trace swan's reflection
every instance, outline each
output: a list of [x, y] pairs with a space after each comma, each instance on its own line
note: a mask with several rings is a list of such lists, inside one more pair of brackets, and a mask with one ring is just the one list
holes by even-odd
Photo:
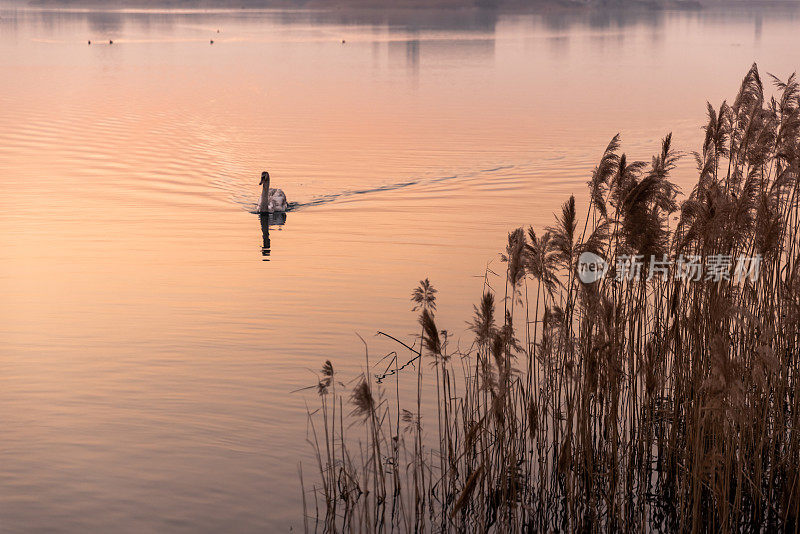
[[287, 215], [285, 212], [277, 212], [273, 213], [260, 213], [259, 217], [261, 225], [263, 241], [262, 250], [263, 261], [269, 261], [270, 251], [271, 247], [269, 234], [270, 226], [281, 226], [286, 223]]

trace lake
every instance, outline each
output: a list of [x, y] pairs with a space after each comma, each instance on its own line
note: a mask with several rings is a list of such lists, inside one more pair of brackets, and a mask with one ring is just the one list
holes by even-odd
[[[408, 297], [420, 278], [429, 277], [439, 291], [437, 322], [468, 346], [465, 324], [481, 294], [486, 270], [503, 271], [498, 258], [510, 229], [526, 224], [541, 230], [571, 193], [585, 214], [587, 179], [609, 140], [619, 131], [628, 156], [649, 161], [668, 132], [684, 153], [700, 148], [706, 101], [731, 100], [751, 63], [784, 79], [800, 66], [800, 12], [789, 8], [733, 8], [690, 11], [566, 11], [520, 14], [473, 10], [434, 13], [276, 10], [142, 10], [40, 9], [0, 3], [0, 387], [0, 531], [253, 532], [302, 530], [298, 461], [313, 479], [306, 412], [316, 401], [314, 390], [295, 391], [315, 383], [315, 372], [327, 358], [346, 376], [355, 376], [364, 360], [363, 335], [374, 359], [398, 346], [373, 335], [381, 329], [409, 342], [418, 328]], [[264, 169], [298, 206], [285, 217], [260, 220], [252, 211]], [[686, 193], [696, 174], [689, 156], [674, 174]]]

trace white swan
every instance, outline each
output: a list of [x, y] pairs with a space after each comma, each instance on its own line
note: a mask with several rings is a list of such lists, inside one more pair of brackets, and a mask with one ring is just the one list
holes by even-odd
[[284, 212], [288, 210], [288, 205], [285, 194], [283, 190], [269, 187], [270, 181], [269, 172], [262, 172], [260, 184], [262, 188], [261, 196], [258, 203], [257, 210], [258, 213], [267, 213]]

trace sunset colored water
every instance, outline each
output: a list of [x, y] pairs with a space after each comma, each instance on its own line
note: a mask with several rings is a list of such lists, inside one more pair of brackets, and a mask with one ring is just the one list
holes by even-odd
[[[234, 10], [205, 11], [36, 9], [0, 3], [0, 489], [0, 531], [129, 532], [264, 532], [302, 529], [298, 462], [310, 459], [305, 414], [315, 392], [291, 392], [312, 384], [324, 359], [354, 375], [364, 360], [360, 333], [377, 356], [394, 347], [373, 336], [378, 329], [405, 339], [418, 328], [407, 297], [418, 280], [429, 276], [439, 290], [439, 323], [459, 337], [482, 291], [484, 271], [497, 268], [508, 231], [524, 224], [542, 228], [572, 192], [585, 214], [585, 184], [605, 145], [618, 131], [629, 157], [648, 160], [668, 132], [682, 152], [699, 149], [707, 99], [716, 105], [732, 94], [752, 62], [784, 79], [800, 65], [799, 13], [788, 9], [507, 14], [474, 10], [435, 14]], [[262, 220], [253, 213], [263, 169], [298, 207], [285, 216]], [[693, 159], [685, 158], [675, 176], [686, 188], [694, 181]]]

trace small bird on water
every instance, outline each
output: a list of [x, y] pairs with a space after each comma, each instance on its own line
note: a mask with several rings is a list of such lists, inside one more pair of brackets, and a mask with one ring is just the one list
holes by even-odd
[[113, 45], [113, 40], [109, 40], [109, 45]]
[[88, 45], [91, 45], [91, 40], [88, 40]]

